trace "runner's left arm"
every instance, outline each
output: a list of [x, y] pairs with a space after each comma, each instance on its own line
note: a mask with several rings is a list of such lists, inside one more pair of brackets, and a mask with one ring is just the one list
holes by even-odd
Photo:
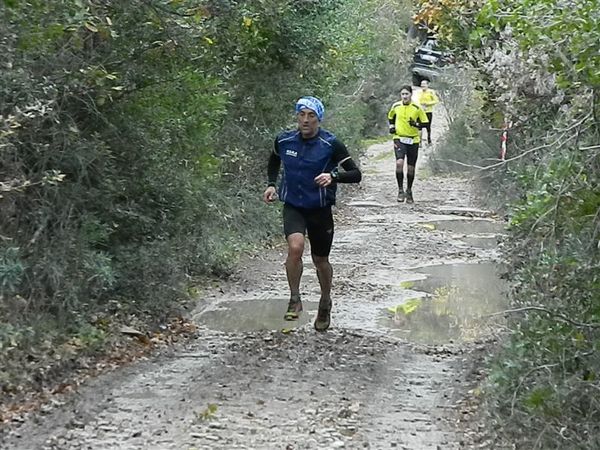
[[360, 170], [352, 159], [345, 145], [336, 138], [333, 142], [333, 160], [337, 165], [342, 167], [345, 171], [339, 171], [335, 181], [339, 183], [357, 183], [361, 181], [362, 175]]

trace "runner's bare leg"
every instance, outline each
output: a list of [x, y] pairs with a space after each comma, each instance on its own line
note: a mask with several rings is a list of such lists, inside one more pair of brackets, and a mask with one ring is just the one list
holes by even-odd
[[302, 233], [292, 233], [287, 237], [288, 247], [288, 254], [285, 265], [287, 278], [290, 290], [290, 297], [295, 298], [300, 296], [300, 283], [303, 271], [303, 263], [302, 258], [304, 250], [305, 238]]
[[330, 302], [331, 298], [330, 296], [332, 284], [333, 270], [328, 258], [329, 257], [324, 257], [312, 255], [313, 262], [314, 262], [320, 286], [321, 290], [321, 300], [326, 302]]

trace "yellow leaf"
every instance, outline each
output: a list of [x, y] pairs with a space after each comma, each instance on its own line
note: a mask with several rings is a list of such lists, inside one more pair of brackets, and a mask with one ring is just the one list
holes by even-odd
[[414, 298], [406, 301], [404, 304], [400, 305], [403, 313], [406, 315], [413, 313], [416, 309], [420, 307], [423, 301], [419, 298]]
[[243, 25], [248, 28], [252, 27], [253, 19], [248, 17], [244, 17], [243, 20]]
[[471, 394], [475, 397], [479, 397], [481, 396], [483, 392], [481, 388], [479, 387], [477, 387], [468, 392]]
[[394, 314], [401, 314], [408, 315], [412, 313], [421, 306], [422, 302], [422, 298], [410, 298], [405, 303], [398, 305], [394, 307], [387, 307], [388, 311]]
[[207, 37], [204, 37], [205, 41], [210, 45], [213, 45], [214, 43], [214, 42], [211, 38]]
[[437, 227], [433, 224], [425, 223], [421, 223], [423, 224], [419, 224], [424, 228], [425, 228], [429, 230], [435, 230], [436, 228]]
[[91, 22], [86, 22], [84, 25], [88, 30], [95, 33], [96, 32], [98, 32], [97, 26], [96, 28], [93, 24], [89, 23]]

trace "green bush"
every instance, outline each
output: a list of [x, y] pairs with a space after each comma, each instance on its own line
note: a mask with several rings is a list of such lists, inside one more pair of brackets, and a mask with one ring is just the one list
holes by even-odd
[[25, 266], [21, 261], [18, 254], [18, 248], [10, 247], [0, 249], [1, 253], [0, 254], [0, 296], [9, 295], [17, 291], [17, 288], [20, 284], [25, 270]]
[[[458, 2], [451, 7], [434, 10], [442, 37], [477, 74], [471, 83], [482, 101], [478, 107], [480, 120], [499, 128], [499, 119], [507, 115], [514, 124], [509, 133], [509, 150], [506, 162], [486, 171], [487, 191], [500, 193], [500, 202], [506, 202], [511, 227], [503, 248], [509, 270], [506, 277], [512, 282], [511, 298], [515, 311], [503, 348], [490, 361], [485, 410], [494, 424], [498, 446], [513, 444], [520, 448], [569, 448], [594, 449], [600, 446], [600, 405], [596, 399], [599, 386], [600, 361], [597, 354], [600, 340], [600, 148], [598, 77], [598, 16], [590, 13], [597, 5], [577, 1], [567, 10], [554, 2], [524, 0], [512, 2]], [[469, 140], [469, 119], [464, 124], [450, 125], [449, 140], [455, 134]], [[481, 166], [481, 154], [473, 152], [464, 163]], [[425, 4], [425, 9], [435, 7], [439, 1]], [[476, 140], [486, 136], [476, 129]]]
[[[83, 334], [81, 349], [105, 340], [93, 330], [98, 316], [117, 321], [134, 318], [150, 324], [180, 310], [197, 275], [228, 276], [241, 252], [281, 234], [277, 208], [267, 208], [260, 199], [264, 187], [267, 158], [277, 131], [294, 124], [293, 105], [300, 95], [319, 95], [327, 105], [327, 123], [356, 154], [361, 137], [377, 127], [372, 99], [387, 94], [380, 74], [395, 64], [404, 35], [399, 26], [407, 4], [404, 0], [332, 0], [302, 3], [296, 0], [236, 1], [209, 0], [100, 2], [74, 0], [17, 2], [4, 0], [0, 9], [0, 173], [0, 294], [6, 340], [19, 343], [7, 358], [19, 362], [18, 352], [37, 346], [44, 355]], [[1, 361], [14, 369], [20, 365]]]

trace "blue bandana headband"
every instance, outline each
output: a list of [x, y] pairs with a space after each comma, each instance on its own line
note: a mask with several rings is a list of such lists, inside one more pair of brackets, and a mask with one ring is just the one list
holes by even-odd
[[294, 107], [297, 115], [301, 110], [305, 109], [309, 109], [313, 111], [317, 116], [317, 117], [320, 122], [323, 120], [324, 116], [325, 109], [323, 104], [318, 98], [310, 96], [306, 96], [299, 99]]

